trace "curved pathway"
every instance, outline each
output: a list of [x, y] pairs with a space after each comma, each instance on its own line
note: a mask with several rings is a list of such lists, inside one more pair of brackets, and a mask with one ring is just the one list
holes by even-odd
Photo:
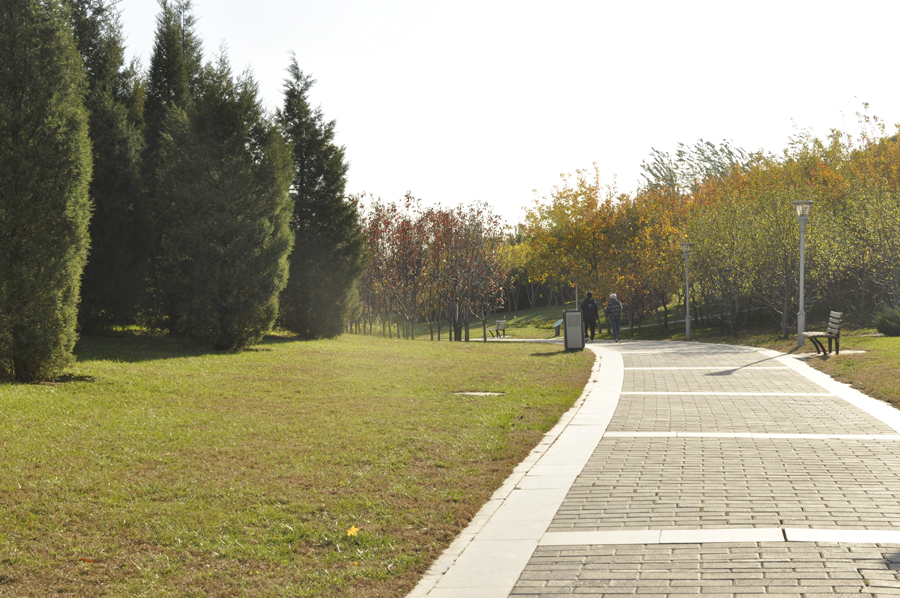
[[641, 341], [587, 345], [598, 357], [583, 395], [504, 484], [420, 582], [408, 598], [546, 598], [572, 594], [592, 596], [632, 594], [726, 596], [769, 594], [797, 597], [841, 594], [900, 595], [900, 412], [835, 381], [791, 356], [753, 348], [713, 344]]

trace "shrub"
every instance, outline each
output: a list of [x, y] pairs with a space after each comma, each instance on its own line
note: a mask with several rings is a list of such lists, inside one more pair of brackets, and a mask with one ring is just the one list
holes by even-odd
[[877, 330], [881, 333], [887, 336], [900, 336], [900, 307], [886, 307], [875, 315], [874, 321]]

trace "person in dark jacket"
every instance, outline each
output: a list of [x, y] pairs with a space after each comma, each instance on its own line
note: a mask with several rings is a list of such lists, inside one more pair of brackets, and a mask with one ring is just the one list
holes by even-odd
[[596, 327], [599, 317], [599, 310], [597, 302], [593, 298], [593, 293], [588, 291], [586, 298], [581, 305], [581, 309], [585, 328], [585, 338], [588, 339], [588, 330], [590, 340], [593, 341], [594, 339]]
[[622, 313], [622, 304], [617, 298], [616, 294], [612, 293], [609, 298], [605, 311], [606, 317], [616, 342], [619, 342], [620, 325]]

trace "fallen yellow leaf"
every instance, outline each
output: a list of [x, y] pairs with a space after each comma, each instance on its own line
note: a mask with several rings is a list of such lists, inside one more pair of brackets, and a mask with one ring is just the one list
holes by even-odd
[[358, 534], [359, 529], [355, 526], [351, 526], [351, 528], [347, 530], [347, 536], [357, 536]]

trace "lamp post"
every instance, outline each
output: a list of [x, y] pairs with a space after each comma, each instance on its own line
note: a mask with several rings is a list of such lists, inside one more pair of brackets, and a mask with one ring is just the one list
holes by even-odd
[[797, 343], [798, 348], [803, 346], [805, 342], [804, 332], [806, 327], [805, 301], [804, 294], [805, 264], [805, 234], [806, 224], [814, 201], [804, 200], [791, 201], [796, 211], [800, 227], [800, 263], [799, 286], [798, 340]]
[[689, 258], [691, 249], [693, 244], [688, 242], [683, 242], [681, 245], [685, 261], [685, 304], [686, 312], [685, 316], [686, 336], [687, 341], [691, 341], [691, 323], [690, 306], [689, 283]]

